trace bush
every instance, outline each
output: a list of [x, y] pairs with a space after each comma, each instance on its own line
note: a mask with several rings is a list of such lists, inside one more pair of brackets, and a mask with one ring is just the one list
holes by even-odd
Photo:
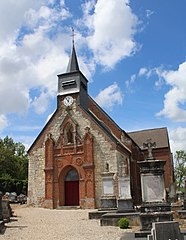
[[118, 224], [121, 229], [127, 229], [129, 226], [129, 220], [126, 218], [121, 218], [120, 220], [119, 218]]

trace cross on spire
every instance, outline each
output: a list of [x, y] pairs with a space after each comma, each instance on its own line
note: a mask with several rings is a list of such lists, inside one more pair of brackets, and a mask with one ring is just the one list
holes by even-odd
[[71, 54], [68, 65], [67, 70], [66, 72], [68, 73], [76, 71], [79, 71], [79, 69], [76, 53], [74, 43], [74, 36], [75, 36], [74, 32], [74, 28], [72, 27], [71, 26], [72, 32], [72, 36], [71, 34], [72, 40], [72, 49]]
[[75, 36], [74, 29], [75, 28], [71, 27], [72, 31], [72, 36], [71, 34], [72, 39], [72, 43], [74, 46], [74, 38]]

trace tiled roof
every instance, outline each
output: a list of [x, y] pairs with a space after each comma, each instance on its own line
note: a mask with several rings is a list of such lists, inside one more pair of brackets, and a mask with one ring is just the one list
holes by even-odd
[[138, 145], [142, 150], [143, 148], [143, 143], [144, 143], [148, 140], [146, 139], [151, 139], [152, 142], [156, 142], [156, 148], [160, 148], [169, 147], [169, 143], [168, 136], [167, 128], [158, 128], [154, 129], [150, 129], [138, 131], [132, 132], [128, 132], [128, 134]]

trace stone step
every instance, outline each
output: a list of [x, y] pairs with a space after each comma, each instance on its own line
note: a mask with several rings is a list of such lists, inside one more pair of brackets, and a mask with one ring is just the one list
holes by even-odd
[[57, 210], [75, 210], [80, 209], [80, 206], [59, 206], [58, 205]]

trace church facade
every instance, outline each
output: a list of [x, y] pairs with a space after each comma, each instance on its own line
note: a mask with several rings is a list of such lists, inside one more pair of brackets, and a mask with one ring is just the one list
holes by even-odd
[[[58, 84], [57, 109], [51, 118], [45, 126], [28, 151], [29, 157], [28, 198], [28, 204], [49, 208], [58, 208], [62, 206], [79, 206], [82, 208], [116, 208], [120, 199], [128, 199], [135, 205], [140, 204], [141, 200], [140, 172], [138, 165], [138, 161], [144, 160], [147, 153], [140, 144], [150, 138], [157, 143], [154, 150], [161, 159], [166, 160], [166, 168], [165, 172], [166, 184], [167, 190], [173, 181], [173, 168], [168, 136], [166, 128], [150, 130], [144, 134], [143, 131], [139, 132], [127, 133], [114, 122], [88, 94], [88, 82], [86, 78], [79, 69], [78, 63], [74, 46], [73, 47], [66, 73], [58, 75]], [[157, 138], [161, 131], [162, 136]], [[156, 138], [152, 135], [156, 132]], [[162, 143], [162, 137], [165, 141]]]

